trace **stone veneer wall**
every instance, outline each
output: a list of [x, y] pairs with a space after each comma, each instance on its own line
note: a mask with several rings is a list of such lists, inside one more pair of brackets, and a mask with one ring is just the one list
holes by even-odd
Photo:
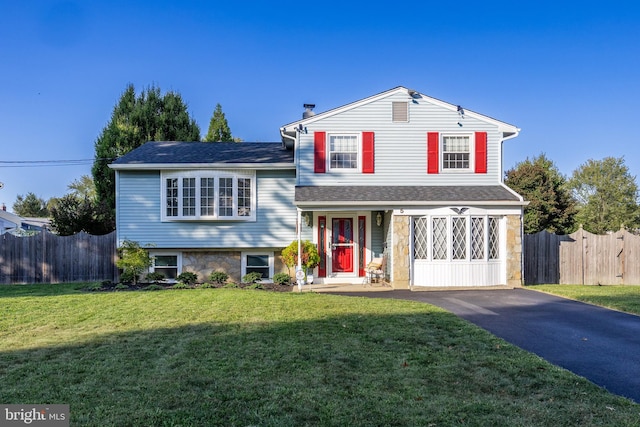
[[506, 251], [507, 286], [516, 287], [522, 287], [522, 231], [521, 216], [509, 215], [505, 217], [507, 222]]
[[[198, 282], [204, 282], [209, 281], [210, 274], [215, 271], [223, 271], [229, 275], [229, 281], [239, 283], [241, 280], [241, 251], [186, 251], [182, 253], [182, 271], [188, 271], [198, 274]], [[288, 272], [281, 259], [281, 251], [274, 251], [274, 274], [280, 272]], [[272, 252], [272, 250], [265, 250], [265, 252]]]
[[393, 247], [392, 254], [392, 272], [393, 276], [391, 282], [393, 289], [409, 289], [410, 277], [410, 255], [409, 251], [410, 235], [410, 216], [402, 216], [394, 215], [392, 218], [392, 226], [393, 232], [392, 243]]

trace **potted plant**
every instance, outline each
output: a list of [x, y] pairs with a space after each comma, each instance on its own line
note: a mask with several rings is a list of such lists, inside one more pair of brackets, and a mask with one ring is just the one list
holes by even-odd
[[[302, 250], [301, 265], [305, 274], [307, 283], [312, 283], [313, 279], [313, 269], [320, 263], [320, 257], [316, 245], [307, 240], [301, 243]], [[289, 268], [289, 272], [298, 265], [298, 241], [294, 240], [290, 245], [283, 249], [282, 254], [283, 263]]]

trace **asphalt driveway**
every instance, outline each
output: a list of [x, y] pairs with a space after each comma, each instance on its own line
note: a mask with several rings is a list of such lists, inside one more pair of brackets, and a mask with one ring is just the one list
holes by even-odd
[[383, 292], [343, 293], [341, 295], [402, 299], [425, 302], [441, 307], [479, 326], [521, 348], [534, 353], [553, 363], [586, 378], [613, 393], [627, 397], [640, 403], [640, 317], [598, 307], [526, 289], [508, 290], [456, 291], [415, 292], [402, 290]]

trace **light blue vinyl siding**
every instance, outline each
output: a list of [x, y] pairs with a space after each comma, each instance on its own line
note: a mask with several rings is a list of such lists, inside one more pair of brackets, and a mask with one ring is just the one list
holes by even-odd
[[126, 239], [136, 241], [143, 245], [150, 244], [158, 248], [186, 248], [193, 249], [218, 248], [239, 249], [262, 248], [277, 248], [286, 246], [296, 237], [296, 210], [294, 204], [295, 170], [275, 171], [256, 171], [256, 190], [257, 194], [256, 221], [249, 222], [237, 221], [161, 221], [161, 171], [122, 171], [118, 172], [117, 232], [119, 241]]
[[[502, 174], [500, 157], [502, 134], [497, 125], [467, 116], [463, 118], [456, 112], [430, 102], [423, 98], [412, 102], [408, 95], [396, 93], [389, 96], [319, 120], [308, 124], [306, 134], [301, 134], [299, 154], [300, 167], [299, 174], [299, 185], [495, 185], [501, 182]], [[328, 140], [330, 133], [353, 133], [360, 134], [364, 131], [375, 131], [375, 174], [366, 174], [349, 171], [344, 172], [328, 171], [323, 174], [314, 174], [314, 131], [326, 131]], [[427, 174], [427, 132], [452, 133], [467, 133], [472, 134], [478, 131], [487, 131], [487, 174], [476, 174], [472, 172]], [[392, 105], [394, 101], [409, 102], [409, 122], [392, 123]]]

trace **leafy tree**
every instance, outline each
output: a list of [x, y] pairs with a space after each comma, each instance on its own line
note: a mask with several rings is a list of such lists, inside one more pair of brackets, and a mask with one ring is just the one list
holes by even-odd
[[87, 175], [83, 175], [80, 179], [74, 180], [67, 188], [71, 190], [71, 194], [81, 198], [87, 198], [91, 200], [95, 200], [97, 196], [96, 189], [94, 182], [91, 176]]
[[13, 205], [13, 213], [22, 217], [48, 217], [49, 213], [47, 209], [47, 204], [44, 200], [30, 191], [26, 196], [18, 195], [17, 194], [16, 201]]
[[226, 142], [235, 141], [231, 134], [231, 130], [230, 129], [224, 113], [219, 102], [216, 106], [210, 121], [209, 128], [204, 140], [207, 142]]
[[57, 200], [51, 211], [51, 223], [52, 229], [60, 235], [66, 236], [75, 234], [82, 231], [95, 235], [100, 235], [107, 234], [115, 229], [115, 222], [110, 208], [105, 202], [93, 200], [86, 197], [81, 198], [72, 194], [68, 194]]
[[123, 93], [118, 103], [114, 108], [110, 121], [105, 127], [95, 142], [95, 157], [92, 173], [98, 199], [104, 201], [111, 209], [115, 209], [115, 172], [107, 167], [110, 162], [138, 147], [148, 141], [200, 141], [200, 128], [188, 114], [187, 107], [178, 93], [168, 92], [163, 95], [158, 87], [152, 86], [142, 91], [140, 95], [136, 96], [134, 87], [131, 83]]
[[525, 233], [531, 234], [546, 230], [553, 233], [565, 234], [574, 231], [575, 225], [576, 204], [567, 185], [566, 178], [560, 173], [555, 165], [543, 153], [531, 160], [527, 159], [506, 172], [505, 184], [523, 196], [529, 203], [524, 210], [523, 228]]
[[589, 160], [574, 171], [569, 183], [579, 207], [576, 219], [589, 232], [600, 234], [610, 231], [617, 231], [622, 226], [631, 229], [637, 229], [640, 225], [640, 210], [638, 206], [638, 187], [635, 181], [635, 177], [630, 174], [623, 158], [606, 157], [602, 160]]
[[131, 277], [135, 285], [140, 274], [141, 274], [152, 265], [152, 259], [147, 249], [141, 247], [139, 243], [134, 241], [125, 240], [118, 249], [119, 258], [116, 262], [117, 267], [123, 270], [122, 276]]

